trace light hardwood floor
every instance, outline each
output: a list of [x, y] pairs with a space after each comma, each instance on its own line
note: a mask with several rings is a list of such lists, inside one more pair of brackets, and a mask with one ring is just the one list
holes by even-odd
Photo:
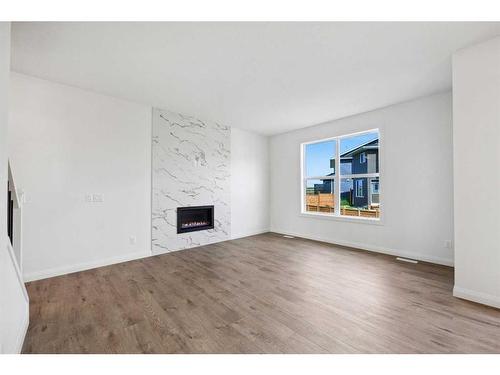
[[277, 234], [268, 233], [95, 269], [88, 271], [32, 282], [27, 285], [30, 298], [30, 324], [23, 352], [28, 353], [461, 353], [500, 352], [500, 311], [452, 297], [453, 268], [421, 263], [416, 265], [398, 262], [393, 257], [345, 248], [303, 239], [287, 239]]

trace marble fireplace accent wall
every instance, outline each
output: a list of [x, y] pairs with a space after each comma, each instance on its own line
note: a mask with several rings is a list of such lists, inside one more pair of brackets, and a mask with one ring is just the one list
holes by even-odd
[[[159, 109], [153, 109], [152, 149], [152, 253], [164, 253], [226, 240], [230, 239], [230, 128], [216, 123], [208, 123], [195, 118]], [[214, 205], [214, 229], [177, 234], [176, 211], [177, 207], [198, 206]]]

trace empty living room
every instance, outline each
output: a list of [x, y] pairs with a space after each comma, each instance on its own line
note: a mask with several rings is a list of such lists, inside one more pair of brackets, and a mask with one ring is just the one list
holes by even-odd
[[[15, 356], [0, 356], [0, 370], [47, 358], [54, 364], [65, 358], [75, 358], [71, 365], [89, 373], [82, 360], [127, 362], [127, 358], [142, 358], [142, 366], [150, 366], [148, 358], [180, 358], [184, 366], [195, 365], [191, 358], [238, 359], [232, 373], [252, 362], [276, 358], [276, 372], [288, 363], [311, 372], [315, 357], [349, 362], [349, 366], [364, 366], [378, 358], [407, 362], [398, 370], [440, 362], [485, 358], [498, 368], [500, 349], [500, 22], [493, 19], [331, 19], [245, 19], [228, 17], [163, 19], [145, 17], [117, 19], [93, 9], [96, 18], [9, 18], [0, 24], [0, 352]], [[490, 356], [432, 356], [428, 354], [497, 354]], [[99, 356], [95, 354], [143, 354], [139, 356]], [[204, 362], [198, 362], [198, 371], [205, 371]]]

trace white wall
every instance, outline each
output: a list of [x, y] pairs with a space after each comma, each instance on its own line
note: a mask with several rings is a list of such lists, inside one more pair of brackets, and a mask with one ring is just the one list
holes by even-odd
[[[449, 265], [453, 264], [453, 250], [445, 246], [445, 241], [453, 239], [453, 214], [451, 93], [444, 93], [400, 104], [272, 137], [270, 143], [271, 177], [271, 230], [350, 246]], [[381, 193], [383, 216], [382, 225], [367, 224], [358, 222], [306, 217], [300, 215], [300, 143], [361, 131], [379, 127], [381, 135]]]
[[231, 215], [232, 220], [231, 227], [231, 238], [237, 238], [269, 231], [269, 141], [268, 137], [238, 129], [232, 127], [231, 134]]
[[[14, 73], [11, 77], [11, 97], [9, 129], [9, 153], [16, 175], [18, 187], [25, 192], [23, 239], [24, 251], [24, 278], [30, 280], [121, 261], [151, 254], [150, 223], [151, 175], [151, 111], [150, 107]], [[101, 194], [105, 200], [101, 203], [86, 202], [86, 194]], [[137, 238], [134, 245], [130, 240], [131, 236]]]
[[500, 308], [500, 135], [500, 37], [459, 51], [453, 56], [453, 101], [454, 183], [455, 219], [455, 280], [454, 295]]
[[8, 174], [7, 159], [7, 155], [8, 103], [9, 81], [10, 59], [10, 23], [0, 22], [0, 98], [0, 214], [0, 252], [3, 251], [6, 245], [7, 221], [6, 215], [7, 207], [6, 203]]
[[28, 324], [28, 302], [14, 258], [13, 253], [9, 251], [8, 244], [6, 218], [7, 209], [6, 205], [7, 183], [7, 143], [8, 101], [10, 62], [10, 23], [0, 22], [0, 353], [15, 353], [20, 352]]
[[[11, 97], [9, 136], [9, 151], [16, 174], [18, 188], [24, 190], [27, 201], [23, 207], [24, 227], [24, 273], [27, 281], [151, 255], [151, 107], [126, 101], [12, 72], [11, 79]], [[268, 138], [251, 132], [231, 129], [231, 221], [233, 238], [269, 231], [269, 183]], [[86, 194], [103, 194], [104, 203], [86, 203]], [[136, 245], [130, 244], [129, 236], [136, 236]]]

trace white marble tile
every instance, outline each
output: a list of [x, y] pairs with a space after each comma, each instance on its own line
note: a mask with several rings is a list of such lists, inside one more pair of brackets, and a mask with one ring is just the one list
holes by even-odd
[[[152, 248], [154, 253], [163, 253], [226, 240], [230, 238], [230, 128], [216, 123], [209, 123], [190, 117], [167, 111], [155, 109], [153, 113], [152, 178]], [[214, 229], [177, 234], [176, 207], [197, 206], [214, 205]]]

